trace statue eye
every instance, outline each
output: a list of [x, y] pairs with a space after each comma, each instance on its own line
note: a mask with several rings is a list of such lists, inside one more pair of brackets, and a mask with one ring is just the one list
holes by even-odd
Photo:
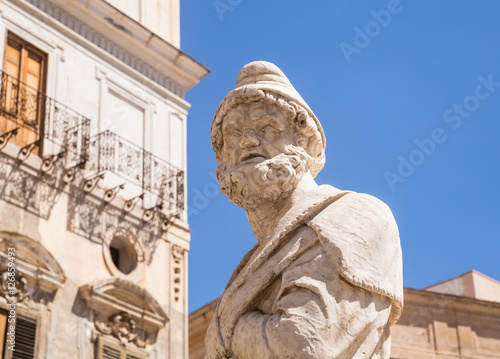
[[261, 132], [265, 135], [270, 135], [272, 136], [278, 133], [278, 131], [273, 126], [269, 125], [268, 125], [264, 127]]
[[226, 131], [224, 138], [225, 136], [225, 141], [231, 142], [234, 141], [238, 140], [241, 136], [240, 132], [238, 131], [228, 131], [227, 133]]

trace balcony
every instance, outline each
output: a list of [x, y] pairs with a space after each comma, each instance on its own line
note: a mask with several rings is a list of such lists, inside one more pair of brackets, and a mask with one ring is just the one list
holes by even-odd
[[[114, 133], [106, 130], [90, 139], [90, 156], [86, 168], [86, 180], [85, 187], [87, 191], [95, 187], [97, 181], [101, 182], [104, 188], [108, 188], [105, 195], [105, 200], [109, 201], [118, 192], [122, 192], [122, 198], [129, 198], [125, 203], [125, 210], [130, 210], [137, 200], [142, 200], [144, 208], [154, 209], [169, 217], [177, 215], [184, 210], [184, 172]], [[146, 211], [144, 220], [153, 213]]]
[[1, 76], [0, 103], [0, 149], [3, 148], [10, 139], [21, 147], [19, 158], [24, 161], [32, 152], [43, 157], [46, 166], [48, 160], [64, 158], [66, 168], [77, 167], [83, 167], [88, 158], [88, 152], [90, 129], [90, 120], [60, 103], [2, 71]]
[[48, 173], [56, 163], [62, 163], [64, 169], [66, 182], [74, 181], [76, 171], [80, 173], [82, 189], [87, 193], [91, 192], [98, 186], [105, 190], [103, 201], [111, 202], [119, 192], [124, 202], [124, 210], [130, 213], [140, 201], [144, 210], [143, 219], [150, 220], [157, 211], [165, 219], [179, 216], [184, 209], [184, 172], [123, 138], [109, 131], [90, 137], [90, 119], [65, 106], [44, 94], [1, 71], [0, 106], [0, 150], [4, 148], [10, 140], [20, 147], [18, 159], [24, 161], [33, 153], [43, 158], [41, 170]]

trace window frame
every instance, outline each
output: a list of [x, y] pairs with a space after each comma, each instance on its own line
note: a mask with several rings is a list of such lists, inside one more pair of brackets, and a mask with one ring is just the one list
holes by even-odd
[[[29, 137], [29, 132], [34, 132], [35, 137], [38, 144], [33, 152], [40, 155], [43, 153], [43, 142], [45, 126], [45, 105], [47, 100], [46, 96], [48, 65], [49, 54], [44, 51], [10, 30], [7, 30], [5, 36], [4, 56], [2, 69], [4, 76], [9, 76], [13, 78], [17, 81], [17, 88], [16, 111], [15, 115], [6, 111], [2, 111], [2, 117], [9, 118], [7, 117], [15, 118], [16, 126], [19, 127], [21, 132], [25, 132]], [[20, 99], [22, 95], [20, 89], [23, 87], [37, 92], [36, 107], [36, 126], [34, 131], [28, 125], [23, 123], [22, 114], [22, 108]], [[38, 88], [30, 87], [27, 82], [28, 70], [28, 59], [31, 53], [40, 58], [40, 73], [38, 77]], [[19, 60], [16, 77], [6, 73], [7, 52], [9, 47], [14, 47], [19, 46]], [[31, 144], [25, 142], [20, 138], [13, 141], [21, 147]], [[16, 137], [21, 135], [18, 130]]]
[[[28, 41], [24, 39], [10, 30], [7, 30], [6, 33], [5, 44], [8, 46], [10, 40], [20, 45], [22, 49], [21, 60], [19, 66], [19, 70], [17, 76], [18, 79], [26, 84], [26, 78], [19, 75], [24, 66], [24, 75], [26, 75], [27, 69], [25, 66], [25, 63], [27, 58], [27, 54], [31, 52], [38, 56], [42, 59], [40, 82], [37, 91], [46, 92], [47, 72], [47, 66], [48, 54], [34, 45]], [[4, 66], [5, 64], [5, 57], [4, 59]]]
[[[18, 309], [16, 306], [16, 321], [14, 324], [16, 327], [16, 337], [15, 341], [16, 351], [18, 350], [17, 345], [18, 347], [19, 338], [17, 334], [18, 320], [21, 319], [27, 322], [34, 322], [35, 328], [35, 336], [33, 342], [33, 359], [38, 358], [38, 350], [40, 335], [40, 319], [36, 316], [20, 314], [18, 313]], [[0, 339], [3, 345], [2, 350], [0, 354], [3, 359], [13, 359], [14, 352], [8, 349], [9, 345], [6, 338], [8, 331], [8, 327], [12, 324], [7, 321], [5, 323], [5, 328], [3, 328], [3, 335]], [[8, 318], [9, 309], [2, 306], [0, 309], [7, 314]]]

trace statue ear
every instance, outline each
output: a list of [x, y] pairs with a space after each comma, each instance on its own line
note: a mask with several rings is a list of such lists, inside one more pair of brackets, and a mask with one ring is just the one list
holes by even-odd
[[314, 179], [320, 171], [324, 168], [325, 162], [325, 157], [323, 152], [322, 156], [320, 156], [314, 157], [314, 160], [312, 165], [311, 166], [310, 170], [313, 177]]
[[295, 130], [294, 141], [294, 145], [297, 146], [301, 147], [309, 153], [307, 150], [309, 141], [308, 137], [303, 134], [296, 131]]
[[317, 136], [308, 136], [300, 132], [296, 132], [294, 136], [294, 145], [302, 148], [306, 151], [309, 156], [308, 163], [307, 161], [308, 168], [314, 177], [323, 169], [326, 160], [322, 142], [318, 140]]

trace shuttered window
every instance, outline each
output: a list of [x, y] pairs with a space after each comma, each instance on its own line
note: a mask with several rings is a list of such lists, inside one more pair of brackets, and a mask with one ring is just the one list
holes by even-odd
[[35, 354], [36, 328], [37, 325], [36, 320], [30, 319], [24, 319], [18, 317], [16, 320], [16, 331], [15, 346], [15, 350], [12, 354], [12, 359], [33, 359]]
[[106, 345], [105, 346], [104, 344], [101, 358], [104, 359], [121, 359], [121, 354], [120, 350], [116, 349]]
[[[10, 344], [7, 340], [6, 333], [8, 332], [8, 328], [11, 324], [6, 322], [7, 315], [3, 310], [0, 314], [0, 322], [3, 328], [0, 331], [4, 333], [2, 337], [3, 347], [3, 359], [35, 359], [37, 321], [34, 319], [21, 317], [17, 316], [15, 324], [15, 342], [14, 351], [9, 349]], [[5, 315], [5, 320], [2, 321], [3, 315]]]
[[[35, 142], [40, 138], [43, 127], [43, 116], [45, 104], [45, 87], [46, 63], [47, 55], [39, 49], [15, 35], [9, 32], [5, 49], [4, 63], [2, 81], [2, 93], [0, 127], [0, 133], [4, 133], [19, 127], [18, 134], [10, 140], [22, 147]], [[40, 145], [31, 152], [38, 153]]]
[[97, 354], [96, 359], [146, 359], [149, 357], [145, 354], [138, 354], [121, 346], [117, 344], [108, 342], [99, 337], [97, 348]]
[[128, 354], [126, 355], [126, 359], [141, 359], [143, 358], [134, 355]]

